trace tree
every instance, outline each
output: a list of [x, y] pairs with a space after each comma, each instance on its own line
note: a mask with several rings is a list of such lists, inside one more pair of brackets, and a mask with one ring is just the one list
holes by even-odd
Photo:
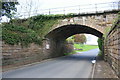
[[[40, 4], [38, 4], [39, 3], [39, 0], [24, 0], [25, 3], [22, 5], [22, 9], [25, 10], [25, 13], [24, 14], [28, 15], [26, 17], [31, 17], [31, 15], [33, 16], [33, 15], [36, 15], [39, 7], [40, 7]], [[25, 4], [25, 5], [24, 5]], [[25, 17], [25, 16], [24, 17]]]
[[83, 34], [76, 34], [74, 37], [74, 42], [77, 42], [82, 44], [86, 43], [86, 36]]
[[74, 43], [74, 36], [72, 36], [68, 38], [65, 40], [69, 43]]
[[18, 9], [14, 6], [20, 4], [17, 2], [6, 2], [2, 0], [3, 1], [0, 0], [0, 7], [1, 5], [0, 12], [0, 17], [5, 16], [6, 16], [11, 19], [13, 16], [13, 15], [17, 10]]

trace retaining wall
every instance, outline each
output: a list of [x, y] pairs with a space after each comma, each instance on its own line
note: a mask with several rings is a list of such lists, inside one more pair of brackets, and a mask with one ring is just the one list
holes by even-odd
[[115, 25], [111, 30], [107, 36], [104, 42], [104, 50], [105, 56], [104, 57], [105, 59], [110, 65], [118, 76], [120, 77], [120, 20], [117, 20], [119, 21], [115, 23]]
[[9, 45], [4, 43], [4, 41], [2, 41], [2, 65], [3, 71], [5, 71], [15, 67], [19, 67], [23, 65], [29, 64], [42, 61], [43, 60], [51, 58], [56, 57], [64, 56], [64, 52], [71, 52], [68, 50], [72, 50], [70, 49], [71, 45], [72, 44], [65, 44], [61, 42], [60, 44], [59, 42], [57, 43], [54, 42], [54, 43], [48, 40], [43, 40], [43, 44], [41, 45], [37, 45], [33, 43], [31, 44], [27, 47], [23, 47], [20, 45]]

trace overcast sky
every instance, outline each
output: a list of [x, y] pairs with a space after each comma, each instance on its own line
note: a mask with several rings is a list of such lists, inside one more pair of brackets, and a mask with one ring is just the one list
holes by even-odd
[[90, 34], [85, 34], [85, 35], [87, 39], [87, 40], [86, 44], [93, 45], [98, 45], [98, 42], [97, 44], [98, 37], [95, 36]]
[[46, 9], [60, 7], [72, 6], [77, 5], [81, 5], [90, 4], [103, 3], [109, 2], [120, 1], [118, 0], [18, 0], [21, 5], [23, 5], [24, 3], [24, 5], [32, 1], [32, 3], [34, 6], [37, 5], [39, 6], [39, 9], [45, 9], [46, 7]]
[[[49, 10], [44, 11], [46, 10], [44, 9], [51, 9], [51, 13], [54, 12], [54, 9], [53, 10], [52, 12], [52, 9], [51, 8], [55, 8], [62, 7], [72, 6], [81, 5], [95, 4], [102, 3], [113, 2], [117, 2], [120, 0], [18, 0], [18, 1], [20, 5], [17, 6], [17, 13], [16, 17], [26, 18], [30, 15], [31, 16], [37, 14], [35, 15], [42, 13], [47, 12], [48, 15], [49, 11]], [[90, 9], [84, 9], [85, 12], [85, 10], [89, 12], [89, 10], [94, 10], [95, 7], [95, 5], [93, 5], [94, 8], [91, 7], [93, 6], [91, 6], [88, 6], [86, 7]], [[78, 7], [73, 7], [75, 10], [76, 8], [77, 10], [76, 11], [72, 11], [70, 10], [66, 10], [66, 12], [67, 13], [68, 13], [70, 12], [67, 12], [68, 11], [71, 11], [70, 13], [74, 13], [77, 11], [78, 12], [79, 12], [78, 10], [79, 7], [77, 6]], [[7, 21], [6, 17], [1, 18], [4, 19], [1, 21], [5, 22], [3, 21]], [[62, 11], [59, 11], [63, 14], [64, 14], [63, 9], [63, 8], [62, 9]], [[108, 4], [110, 5], [106, 5], [109, 6], [113, 6], [112, 4]], [[73, 8], [72, 7], [68, 8], [71, 9]], [[85, 7], [81, 7], [81, 9], [83, 8]], [[104, 5], [105, 4], [101, 5], [104, 6]]]
[[[113, 2], [117, 2], [120, 0], [19, 0], [17, 1], [21, 4], [18, 6], [17, 5], [18, 11], [18, 12], [22, 14], [22, 12], [25, 12], [23, 14], [26, 15], [31, 12], [31, 14], [34, 14], [36, 12], [41, 13], [39, 12], [43, 12], [41, 11], [47, 9], [51, 9], [51, 13], [53, 9], [50, 8], [54, 8], [64, 7], [71, 6], [82, 5], [94, 4], [102, 3]], [[114, 5], [110, 4], [107, 6], [106, 7], [110, 6], [108, 7], [112, 8], [110, 7]], [[90, 5], [86, 7], [88, 7], [89, 9], [87, 10], [93, 9], [92, 7], [90, 9], [90, 7]], [[102, 4], [101, 7], [104, 7], [106, 5]], [[74, 9], [80, 8], [78, 7], [74, 7]], [[95, 7], [95, 5], [93, 5], [91, 6]], [[47, 12], [48, 14], [48, 11], [48, 10], [44, 12]], [[88, 9], [84, 9], [85, 10], [86, 10]], [[99, 5], [98, 7], [100, 7]]]

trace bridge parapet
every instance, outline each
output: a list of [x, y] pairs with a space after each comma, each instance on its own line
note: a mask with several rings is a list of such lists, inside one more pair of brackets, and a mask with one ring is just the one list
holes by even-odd
[[52, 27], [50, 31], [51, 31], [62, 26], [66, 25], [75, 24], [80, 25], [84, 25], [95, 29], [101, 32], [101, 33], [105, 33], [105, 31], [104, 31], [106, 27], [112, 27], [112, 25], [114, 21], [117, 16], [117, 13], [113, 13], [105, 14], [104, 13], [100, 15], [95, 14], [97, 15], [89, 15], [83, 16], [79, 15], [75, 17], [67, 18], [63, 19], [58, 21], [58, 24], [56, 24]]

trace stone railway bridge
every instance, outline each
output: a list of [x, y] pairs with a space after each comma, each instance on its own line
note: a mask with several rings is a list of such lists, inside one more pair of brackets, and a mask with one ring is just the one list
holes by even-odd
[[58, 24], [53, 25], [53, 26], [50, 30], [45, 37], [47, 41], [50, 46], [50, 51], [52, 51], [51, 53], [55, 54], [54, 53], [53, 51], [56, 51], [54, 52], [58, 54], [55, 55], [63, 55], [61, 51], [64, 51], [65, 44], [65, 40], [69, 37], [76, 34], [86, 33], [87, 34], [91, 34], [96, 36], [100, 38], [103, 38], [103, 34], [105, 33], [105, 29], [108, 27], [112, 27], [113, 24], [118, 15], [118, 11], [112, 11], [108, 12], [98, 13], [79, 15], [74, 16], [76, 17], [67, 18], [62, 20], [59, 20]]
[[[74, 17], [68, 18], [61, 20], [59, 20], [58, 24], [53, 25], [53, 26], [50, 30], [46, 35], [44, 40], [43, 41], [43, 46], [41, 47], [37, 45], [33, 44], [29, 45], [31, 46], [27, 48], [21, 48], [21, 46], [19, 45], [13, 45], [15, 46], [5, 44], [2, 41], [2, 54], [7, 57], [11, 57], [11, 60], [8, 61], [8, 63], [12, 62], [12, 59], [15, 64], [13, 63], [12, 67], [15, 66], [19, 66], [31, 63], [45, 59], [62, 56], [65, 54], [63, 53], [67, 53], [71, 51], [69, 47], [67, 46], [66, 39], [71, 36], [77, 34], [85, 33], [94, 35], [102, 39], [104, 39], [102, 35], [106, 33], [105, 30], [107, 27], [111, 27], [112, 28], [110, 32], [108, 33], [107, 37], [104, 41], [104, 47], [103, 53], [104, 51], [104, 56], [105, 60], [109, 62], [109, 63], [116, 73], [118, 75], [120, 75], [120, 37], [120, 19], [116, 22], [114, 26], [113, 27], [113, 23], [118, 16], [118, 14], [119, 10], [114, 10], [112, 11], [101, 12], [86, 14], [82, 14], [74, 15]], [[29, 59], [26, 58], [30, 57], [29, 58]], [[5, 64], [7, 64], [6, 61]], [[8, 67], [10, 66], [5, 66]], [[20, 61], [21, 60], [23, 61]]]
[[81, 15], [77, 15], [74, 17], [63, 19], [64, 20], [59, 20], [59, 23], [56, 25], [54, 25], [45, 37], [46, 39], [46, 43], [47, 47], [49, 44], [50, 48], [46, 50], [50, 53], [51, 57], [55, 57], [64, 55], [64, 53], [68, 53], [70, 49], [67, 45], [69, 45], [66, 43], [66, 39], [71, 36], [77, 34], [85, 33], [87, 34], [91, 34], [96, 36], [104, 40], [103, 35], [104, 34], [106, 34], [105, 29], [107, 29], [107, 27], [111, 27], [112, 29], [109, 33], [105, 42], [104, 41], [105, 45], [103, 47], [104, 57], [105, 55], [105, 60], [109, 62], [109, 63], [115, 71], [117, 75], [120, 75], [120, 50], [118, 46], [120, 45], [120, 28], [120, 24], [119, 19], [115, 26], [112, 25], [118, 16], [118, 11], [108, 11], [108, 12], [88, 14]]

